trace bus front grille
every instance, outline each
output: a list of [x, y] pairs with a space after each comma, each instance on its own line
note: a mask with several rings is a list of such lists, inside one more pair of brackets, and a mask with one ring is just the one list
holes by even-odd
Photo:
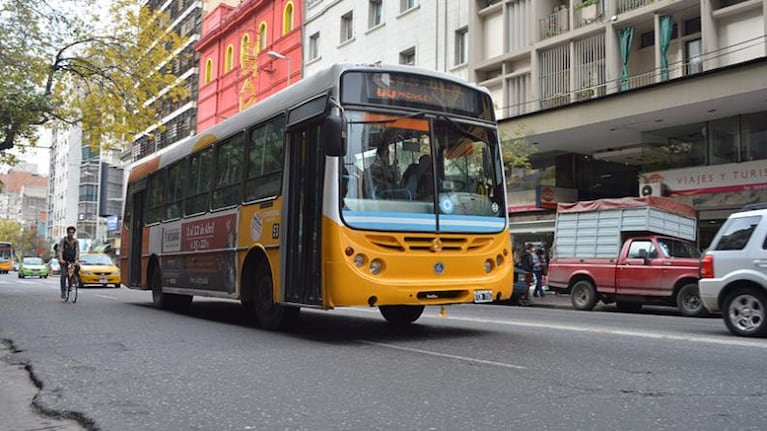
[[458, 237], [454, 236], [422, 235], [416, 235], [400, 237], [395, 235], [369, 235], [367, 238], [373, 245], [389, 251], [406, 251], [441, 252], [443, 253], [471, 251], [476, 251], [492, 244], [492, 238], [479, 237], [475, 238]]

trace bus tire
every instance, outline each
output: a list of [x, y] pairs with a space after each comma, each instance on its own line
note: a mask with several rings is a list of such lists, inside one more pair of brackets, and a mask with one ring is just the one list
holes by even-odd
[[573, 286], [571, 290], [571, 303], [575, 309], [585, 311], [591, 311], [596, 304], [597, 300], [596, 291], [594, 285], [588, 280], [578, 280]]
[[262, 262], [251, 279], [253, 284], [252, 288], [253, 296], [253, 309], [257, 323], [261, 328], [269, 330], [276, 330], [291, 328], [297, 320], [300, 309], [299, 307], [282, 305], [276, 302], [273, 295], [274, 289], [272, 275], [270, 270], [265, 263]]
[[422, 314], [425, 307], [422, 305], [418, 306], [402, 305], [393, 305], [391, 306], [379, 306], [379, 310], [383, 317], [390, 323], [399, 326], [406, 326], [416, 321]]

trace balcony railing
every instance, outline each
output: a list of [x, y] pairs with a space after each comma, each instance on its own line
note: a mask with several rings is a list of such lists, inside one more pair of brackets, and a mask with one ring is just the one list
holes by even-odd
[[565, 32], [569, 31], [569, 16], [567, 8], [563, 8], [545, 18], [539, 20], [539, 40], [541, 40], [552, 37]]
[[[539, 81], [538, 98], [524, 101], [524, 90], [520, 88], [516, 101], [498, 109], [499, 116], [510, 118], [523, 114], [552, 108], [620, 92], [639, 88], [692, 75], [751, 60], [766, 57], [763, 48], [767, 36], [759, 36], [754, 38], [721, 48], [687, 60], [670, 63], [665, 71], [660, 67], [638, 72], [630, 70], [626, 81], [621, 78], [606, 80], [604, 61], [598, 61], [581, 65], [562, 66], [561, 70], [556, 68], [556, 61], [565, 61], [554, 55], [554, 67], [544, 65], [541, 70], [542, 74], [535, 78]], [[593, 45], [590, 49], [595, 49]]]
[[619, 14], [645, 6], [650, 4], [654, 2], [654, 0], [617, 0], [617, 11]]

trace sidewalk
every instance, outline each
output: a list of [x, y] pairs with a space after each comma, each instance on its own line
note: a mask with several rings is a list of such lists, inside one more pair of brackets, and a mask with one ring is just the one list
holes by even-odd
[[27, 431], [40, 430], [63, 431], [80, 431], [84, 429], [74, 421], [45, 417], [34, 410], [32, 403], [38, 391], [32, 381], [28, 372], [23, 365], [17, 365], [9, 364], [10, 349], [5, 344], [0, 344], [0, 389], [0, 431]]

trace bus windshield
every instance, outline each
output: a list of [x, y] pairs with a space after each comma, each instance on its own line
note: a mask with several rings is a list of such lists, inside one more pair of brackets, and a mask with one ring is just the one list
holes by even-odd
[[398, 115], [351, 111], [346, 111], [348, 125], [346, 154], [340, 173], [342, 189], [341, 203], [343, 219], [352, 228], [397, 231], [457, 232], [500, 232], [505, 226], [505, 198], [496, 132], [493, 128], [464, 122], [439, 114], [406, 114]]

